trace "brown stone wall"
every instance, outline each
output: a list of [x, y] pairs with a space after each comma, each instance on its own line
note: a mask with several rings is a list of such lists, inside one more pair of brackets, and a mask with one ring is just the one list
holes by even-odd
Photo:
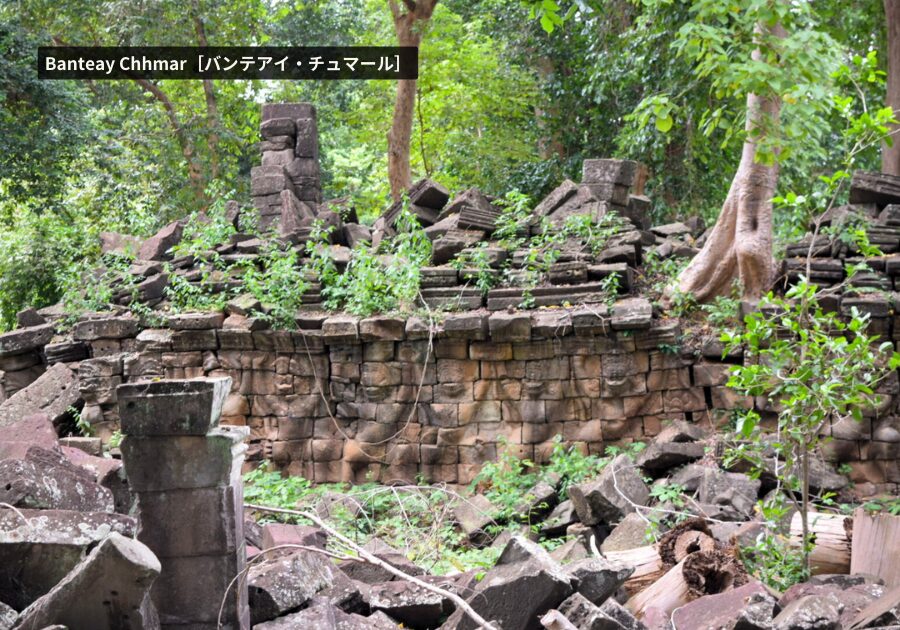
[[[503, 440], [515, 446], [523, 457], [547, 461], [555, 434], [594, 453], [608, 446], [652, 437], [668, 419], [720, 424], [729, 420], [730, 410], [755, 404], [726, 387], [728, 365], [721, 362], [721, 346], [713, 341], [691, 345], [699, 349], [688, 352], [681, 343], [682, 330], [677, 320], [651, 320], [649, 327], [629, 330], [627, 321], [613, 326], [599, 312], [582, 309], [558, 309], [521, 314], [475, 312], [451, 315], [431, 331], [423, 319], [309, 317], [298, 332], [223, 329], [221, 314], [173, 317], [166, 329], [145, 329], [132, 338], [86, 338], [94, 358], [81, 362], [79, 370], [86, 407], [83, 416], [107, 435], [117, 426], [115, 388], [119, 383], [147, 379], [230, 375], [234, 383], [223, 413], [223, 422], [251, 427], [250, 461], [270, 460], [283, 470], [321, 482], [414, 480], [419, 473], [432, 482], [469, 483], [484, 462], [495, 458]], [[900, 480], [897, 458], [900, 440], [892, 403], [879, 417], [873, 412], [860, 426], [848, 420], [836, 423], [828, 450], [833, 460], [850, 464], [854, 481], [892, 489]], [[757, 400], [755, 405], [765, 413], [769, 401]]]

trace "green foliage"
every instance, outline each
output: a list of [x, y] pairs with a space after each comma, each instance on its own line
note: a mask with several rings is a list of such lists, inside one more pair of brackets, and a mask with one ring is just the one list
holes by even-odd
[[325, 306], [330, 310], [341, 309], [360, 316], [399, 311], [412, 311], [419, 293], [420, 268], [431, 259], [431, 243], [415, 216], [404, 207], [396, 221], [396, 234], [383, 242], [376, 249], [364, 243], [354, 249], [345, 271], [340, 274], [330, 256], [326, 233], [321, 227], [315, 228], [307, 247], [310, 258], [309, 269], [321, 282]]
[[292, 329], [296, 327], [296, 316], [304, 293], [309, 286], [299, 262], [297, 251], [289, 246], [282, 246], [275, 242], [268, 242], [262, 252], [256, 264], [243, 264], [244, 273], [241, 277], [244, 288], [252, 294], [263, 305], [263, 312], [252, 314], [271, 322], [275, 328]]
[[461, 251], [450, 263], [458, 270], [466, 272], [463, 277], [466, 281], [474, 281], [474, 285], [484, 295], [500, 281], [500, 274], [491, 266], [491, 259], [487, 250], [488, 243], [482, 241], [476, 247]]
[[62, 284], [65, 292], [61, 298], [66, 315], [66, 323], [73, 323], [81, 315], [88, 312], [100, 312], [108, 310], [115, 294], [119, 290], [128, 290], [125, 280], [130, 277], [127, 271], [133, 260], [130, 256], [124, 256], [112, 253], [101, 256], [99, 266], [90, 265], [84, 262], [66, 267], [60, 271], [63, 275]]
[[699, 308], [705, 313], [707, 321], [715, 327], [721, 327], [732, 324], [736, 322], [740, 311], [740, 290], [738, 285], [736, 284], [730, 296], [718, 296], [710, 303], [702, 305]]
[[93, 429], [89, 422], [86, 421], [82, 416], [81, 410], [73, 406], [69, 406], [66, 410], [66, 412], [73, 420], [76, 429], [82, 437], [93, 437]]
[[876, 346], [877, 338], [866, 334], [870, 316], [853, 309], [847, 322], [836, 314], [824, 311], [819, 304], [816, 286], [803, 279], [781, 298], [770, 293], [762, 302], [760, 310], [746, 316], [743, 331], [723, 333], [721, 338], [728, 352], [744, 347], [745, 363], [732, 367], [728, 385], [749, 396], [766, 396], [778, 405], [778, 432], [776, 440], [766, 440], [757, 430], [759, 415], [755, 412], [744, 413], [739, 419], [737, 429], [744, 442], [735, 449], [734, 454], [758, 462], [761, 453], [771, 450], [784, 465], [777, 478], [786, 492], [800, 494], [798, 506], [803, 517], [805, 530], [809, 504], [809, 459], [821, 441], [820, 433], [824, 424], [832, 418], [850, 416], [861, 421], [864, 409], [877, 402], [876, 386], [893, 370], [900, 366], [900, 354], [895, 353], [889, 341]]
[[201, 273], [200, 283], [192, 283], [182, 275], [175, 273], [169, 264], [164, 269], [168, 275], [169, 281], [165, 289], [165, 296], [169, 301], [172, 309], [175, 313], [197, 311], [213, 311], [222, 310], [231, 296], [227, 291], [217, 291], [213, 279], [223, 277], [226, 266], [217, 253], [209, 253], [208, 257], [199, 261], [198, 268]]
[[282, 476], [280, 472], [268, 470], [266, 466], [260, 466], [244, 475], [244, 499], [246, 503], [256, 504], [285, 509], [295, 509], [302, 498], [312, 493], [312, 483], [300, 476]]
[[[763, 531], [758, 535], [753, 545], [741, 547], [741, 557], [749, 573], [756, 577], [765, 584], [782, 592], [794, 584], [808, 580], [809, 575], [803, 555], [798, 553], [795, 545], [786, 537], [778, 532], [779, 522], [790, 516], [791, 508], [783, 495], [776, 495], [767, 501], [761, 501], [758, 508], [764, 524]], [[806, 543], [805, 549], [807, 553], [811, 548], [811, 543]]]
[[559, 490], [560, 500], [565, 500], [568, 496], [568, 488], [600, 473], [607, 460], [594, 455], [584, 455], [576, 445], [572, 445], [566, 448], [560, 435], [555, 435], [552, 440], [553, 446], [549, 462], [542, 470], [545, 477], [559, 477]]

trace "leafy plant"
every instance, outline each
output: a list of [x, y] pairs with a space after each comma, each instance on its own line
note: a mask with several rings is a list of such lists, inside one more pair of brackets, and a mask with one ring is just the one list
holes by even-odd
[[[746, 361], [741, 365], [732, 366], [728, 386], [748, 396], [766, 396], [779, 405], [776, 440], [766, 442], [756, 429], [760, 420], [758, 412], [749, 411], [740, 417], [737, 429], [741, 438], [748, 441], [735, 449], [738, 455], [758, 459], [760, 454], [771, 449], [777, 461], [776, 474], [788, 497], [795, 502], [802, 516], [804, 540], [808, 540], [808, 516], [810, 509], [809, 476], [810, 457], [821, 442], [820, 434], [824, 424], [835, 417], [850, 416], [861, 421], [863, 410], [879, 400], [874, 390], [889, 373], [900, 365], [900, 354], [894, 352], [890, 341], [875, 346], [877, 338], [866, 333], [869, 317], [854, 308], [845, 323], [836, 313], [825, 312], [819, 305], [816, 286], [803, 279], [781, 298], [768, 294], [762, 302], [760, 310], [746, 316], [744, 331], [723, 333], [721, 337], [727, 352], [743, 347]], [[808, 565], [808, 553], [804, 553], [804, 560]], [[800, 495], [799, 501], [794, 498], [794, 491]]]
[[273, 241], [267, 243], [258, 260], [253, 263], [243, 265], [242, 281], [244, 288], [252, 294], [263, 306], [263, 311], [252, 315], [270, 321], [276, 328], [289, 329], [296, 327], [296, 314], [302, 302], [302, 296], [309, 287], [304, 272], [299, 263], [297, 251], [289, 246], [282, 246]]
[[450, 264], [459, 271], [465, 271], [464, 280], [474, 280], [475, 287], [484, 295], [499, 282], [499, 273], [492, 267], [490, 256], [487, 250], [488, 244], [482, 241], [476, 247], [465, 250], [457, 255]]
[[404, 206], [395, 223], [397, 233], [375, 249], [365, 243], [355, 248], [345, 271], [341, 274], [329, 256], [325, 232], [321, 229], [314, 230], [313, 237], [307, 246], [310, 257], [310, 268], [318, 277], [321, 284], [326, 308], [334, 310], [339, 308], [360, 316], [397, 311], [411, 311], [419, 292], [420, 268], [431, 258], [431, 243], [415, 216]]

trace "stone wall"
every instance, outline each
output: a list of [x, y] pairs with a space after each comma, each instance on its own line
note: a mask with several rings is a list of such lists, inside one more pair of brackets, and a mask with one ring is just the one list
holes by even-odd
[[[606, 446], [653, 437], [669, 419], [721, 424], [729, 420], [730, 410], [755, 404], [726, 387], [727, 364], [721, 362], [721, 347], [714, 339], [686, 344], [679, 320], [653, 318], [648, 301], [631, 298], [617, 302], [610, 313], [603, 305], [515, 313], [479, 311], [449, 315], [431, 329], [425, 320], [304, 314], [299, 332], [226, 328], [223, 313], [170, 316], [164, 328], [141, 329], [136, 320], [126, 316], [82, 321], [73, 328], [71, 344], [84, 344], [93, 358], [76, 363], [84, 405], [83, 416], [103, 436], [118, 428], [116, 388], [120, 383], [161, 378], [231, 377], [233, 385], [223, 412], [223, 422], [251, 427], [249, 462], [270, 460], [282, 469], [321, 482], [414, 479], [419, 473], [431, 481], [469, 483], [485, 461], [494, 460], [504, 440], [522, 455], [540, 462], [548, 460], [556, 434], [590, 452], [601, 452]], [[827, 450], [832, 460], [849, 463], [855, 482], [872, 484], [871, 491], [892, 490], [900, 480], [897, 458], [900, 440], [892, 401], [879, 416], [872, 412], [861, 425], [847, 419], [826, 430], [834, 437]], [[884, 391], [895, 394], [897, 381], [893, 378]], [[765, 412], [769, 401], [757, 400], [757, 407]]]

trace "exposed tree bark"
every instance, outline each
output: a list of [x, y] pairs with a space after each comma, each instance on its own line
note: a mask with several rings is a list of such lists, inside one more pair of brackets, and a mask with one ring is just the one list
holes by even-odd
[[[218, 145], [219, 147], [219, 128], [220, 122], [216, 96], [212, 79], [203, 79], [202, 83], [204, 91], [207, 113], [207, 143], [209, 152], [210, 168], [210, 180], [218, 179], [220, 171]], [[202, 19], [198, 0], [192, 0], [192, 18], [199, 47], [208, 48], [208, 40]]]
[[[770, 127], [778, 121], [782, 102], [776, 97], [764, 97], [754, 94], [747, 94], [746, 136], [738, 168], [718, 219], [703, 248], [680, 275], [677, 282], [679, 291], [691, 294], [698, 303], [706, 302], [718, 296], [728, 294], [735, 279], [739, 280], [745, 298], [757, 298], [768, 291], [774, 278], [772, 211], [778, 172], [777, 164], [764, 164], [756, 160], [758, 143]], [[754, 51], [753, 59], [760, 58], [759, 51]], [[784, 30], [778, 27], [776, 32]]]
[[[416, 102], [417, 80], [400, 80], [398, 83], [392, 125], [388, 135], [388, 174], [392, 198], [397, 201], [411, 185], [410, 151], [412, 130]], [[395, 31], [400, 46], [420, 46], [424, 26], [431, 17], [438, 0], [403, 0], [404, 12], [396, 0], [388, 0], [393, 19]]]
[[[887, 82], [886, 105], [892, 108], [896, 117], [900, 116], [900, 0], [884, 0], [884, 6], [887, 29]], [[900, 176], [900, 134], [895, 133], [892, 137], [893, 142], [891, 147], [884, 143], [882, 153], [882, 171], [887, 174]], [[900, 125], [893, 125], [891, 131], [895, 132], [900, 130]]]

